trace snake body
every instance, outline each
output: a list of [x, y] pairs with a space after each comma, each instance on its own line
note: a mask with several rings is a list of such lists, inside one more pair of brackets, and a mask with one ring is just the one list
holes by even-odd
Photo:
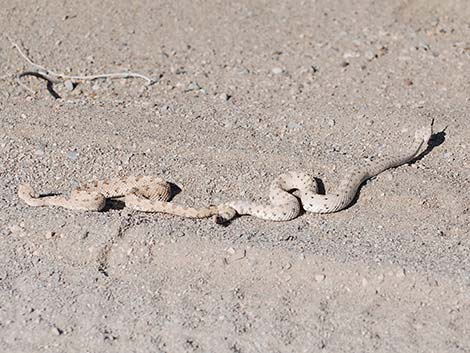
[[168, 201], [171, 196], [171, 187], [169, 183], [162, 178], [151, 176], [129, 176], [129, 177], [106, 179], [87, 183], [71, 191], [70, 196], [56, 195], [36, 196], [33, 190], [29, 184], [22, 184], [18, 189], [18, 196], [30, 206], [57, 206], [75, 210], [102, 211], [105, 207], [107, 199], [124, 199], [127, 206], [140, 211], [153, 212], [159, 212], [191, 218], [207, 218], [219, 213], [219, 211], [215, 206], [211, 206], [197, 209], [183, 206]]
[[[411, 161], [425, 150], [432, 135], [432, 124], [416, 131], [413, 144], [396, 155], [377, 158], [372, 161], [366, 161], [363, 166], [354, 168], [344, 175], [336, 192], [323, 195], [318, 194], [316, 181], [304, 172], [288, 172], [277, 177], [271, 184], [269, 194], [270, 204], [261, 204], [249, 201], [236, 200], [219, 205], [196, 208], [182, 206], [169, 201], [171, 194], [170, 184], [163, 179], [151, 176], [135, 176], [103, 180], [85, 184], [73, 190], [68, 198], [62, 195], [46, 196], [36, 196], [30, 185], [26, 184], [19, 185], [18, 196], [30, 206], [57, 206], [73, 209], [99, 211], [105, 207], [106, 199], [113, 198], [123, 198], [127, 207], [144, 212], [157, 212], [171, 214], [189, 218], [206, 218], [213, 217], [219, 222], [227, 222], [237, 215], [251, 215], [265, 220], [278, 221], [287, 221], [299, 216], [302, 206], [305, 211], [315, 213], [331, 213], [339, 211], [351, 204], [360, 186], [365, 180], [375, 176], [388, 169], [400, 166]], [[296, 190], [296, 195], [292, 194], [292, 190]]]
[[290, 172], [281, 175], [271, 183], [269, 195], [271, 205], [263, 205], [247, 201], [234, 201], [226, 203], [225, 206], [231, 207], [240, 215], [251, 215], [262, 219], [276, 221], [286, 221], [297, 217], [300, 212], [299, 199], [289, 192], [293, 190], [297, 190], [303, 209], [308, 212], [321, 214], [337, 212], [351, 204], [357, 193], [358, 189], [364, 181], [379, 174], [388, 169], [400, 166], [411, 161], [419, 155], [426, 149], [432, 134], [432, 126], [416, 130], [414, 142], [411, 147], [405, 149], [400, 153], [394, 156], [383, 156], [372, 161], [366, 161], [363, 166], [358, 166], [349, 171], [342, 179], [336, 192], [324, 195], [318, 194], [316, 181], [307, 174], [302, 172]]

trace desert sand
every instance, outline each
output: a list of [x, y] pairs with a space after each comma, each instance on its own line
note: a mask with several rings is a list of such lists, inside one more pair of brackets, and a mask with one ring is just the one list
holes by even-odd
[[[0, 345], [2, 352], [402, 352], [470, 352], [470, 157], [470, 3], [466, 1], [411, 0], [201, 1], [11, 1], [3, 1], [0, 10], [0, 313]], [[347, 170], [368, 158], [395, 153], [411, 142], [414, 131], [433, 120], [435, 132], [429, 151], [415, 162], [385, 172], [365, 183], [352, 206], [340, 212], [326, 215], [304, 214], [289, 222], [270, 222], [244, 216], [223, 227], [209, 220], [193, 220], [158, 214], [146, 214], [119, 207], [100, 212], [83, 212], [51, 207], [33, 208], [17, 198], [17, 186], [26, 181], [43, 194], [67, 191], [85, 181], [136, 174], [160, 175], [180, 188], [173, 201], [190, 206], [203, 206], [241, 198], [266, 202], [270, 180], [288, 170], [305, 171], [322, 180], [327, 193], [332, 191]], [[61, 81], [53, 85], [54, 97], [43, 80], [30, 76], [20, 79], [32, 92], [19, 85], [14, 75], [34, 69], [10, 43], [15, 41], [34, 62], [58, 73], [78, 75], [134, 71], [157, 81], [151, 86], [141, 78]]]

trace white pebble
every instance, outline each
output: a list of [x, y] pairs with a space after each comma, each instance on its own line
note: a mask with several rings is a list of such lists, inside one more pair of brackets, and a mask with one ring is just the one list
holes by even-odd
[[219, 98], [224, 101], [228, 101], [230, 98], [230, 96], [228, 94], [224, 93], [223, 93], [219, 95]]
[[78, 156], [79, 155], [77, 151], [69, 151], [67, 154], [67, 158], [70, 160], [74, 161], [77, 160]]
[[323, 274], [316, 274], [314, 277], [314, 278], [316, 282], [320, 282], [324, 280], [327, 277]]
[[400, 269], [398, 272], [397, 270], [396, 277], [399, 278], [404, 278], [406, 276], [406, 272], [404, 268]]
[[70, 80], [68, 80], [64, 82], [64, 85], [65, 87], [68, 91], [72, 91], [75, 87], [74, 83]]
[[303, 126], [301, 124], [294, 122], [290, 122], [287, 124], [287, 128], [290, 129], [299, 129]]
[[191, 91], [200, 90], [201, 88], [196, 82], [192, 82], [187, 86], [185, 91], [187, 92]]
[[375, 54], [371, 51], [367, 51], [364, 55], [366, 59], [370, 61], [374, 59], [375, 58]]

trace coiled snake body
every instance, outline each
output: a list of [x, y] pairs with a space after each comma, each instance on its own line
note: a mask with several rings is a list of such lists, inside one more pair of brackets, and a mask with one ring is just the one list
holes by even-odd
[[[316, 181], [304, 172], [289, 172], [281, 175], [272, 182], [269, 193], [270, 204], [261, 204], [248, 201], [236, 200], [219, 205], [200, 208], [194, 208], [182, 206], [169, 201], [171, 196], [169, 183], [160, 178], [151, 176], [143, 176], [120, 178], [98, 181], [84, 185], [72, 191], [69, 197], [61, 196], [35, 196], [31, 187], [27, 184], [19, 185], [18, 196], [30, 206], [58, 206], [74, 209], [98, 211], [104, 209], [107, 198], [123, 198], [127, 206], [136, 210], [146, 212], [157, 212], [171, 214], [191, 218], [203, 218], [214, 217], [219, 222], [228, 221], [237, 215], [251, 215], [262, 219], [274, 221], [287, 221], [299, 216], [302, 206], [305, 211], [315, 213], [331, 213], [339, 211], [347, 207], [353, 200], [361, 184], [367, 179], [377, 175], [384, 171], [404, 164], [411, 161], [425, 150], [432, 133], [432, 124], [416, 131], [413, 145], [395, 156], [381, 157], [374, 160], [365, 162], [364, 166], [354, 168], [344, 176], [336, 192], [324, 195], [318, 194]], [[296, 196], [290, 192], [297, 189]]]

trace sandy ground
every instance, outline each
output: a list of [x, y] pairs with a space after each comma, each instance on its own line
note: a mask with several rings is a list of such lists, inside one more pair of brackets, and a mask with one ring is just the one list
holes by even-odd
[[[467, 0], [249, 1], [16, 1], [3, 1], [0, 10], [0, 257], [0, 347], [6, 352], [470, 352], [470, 219], [469, 208], [470, 164], [470, 4]], [[98, 213], [28, 207], [15, 196], [19, 182], [29, 182], [42, 193], [68, 190], [83, 181], [130, 174], [159, 174], [182, 188], [174, 200], [185, 205], [202, 205], [241, 198], [265, 201], [270, 181], [285, 170], [304, 170], [322, 179], [328, 192], [333, 189], [345, 171], [367, 157], [396, 152], [410, 143], [414, 130], [435, 119], [436, 134], [429, 152], [415, 163], [385, 172], [363, 186], [355, 203], [345, 211], [329, 215], [304, 214], [289, 223], [275, 223], [242, 216], [224, 228], [208, 220], [194, 220], [115, 209]], [[6, 35], [23, 46], [33, 60], [54, 70], [75, 75], [132, 70], [159, 80], [149, 88], [140, 78], [81, 82], [71, 91], [59, 83], [53, 86], [60, 99], [51, 97], [44, 82], [31, 77], [22, 80], [38, 93], [27, 93], [10, 75], [30, 68], [8, 41]]]

